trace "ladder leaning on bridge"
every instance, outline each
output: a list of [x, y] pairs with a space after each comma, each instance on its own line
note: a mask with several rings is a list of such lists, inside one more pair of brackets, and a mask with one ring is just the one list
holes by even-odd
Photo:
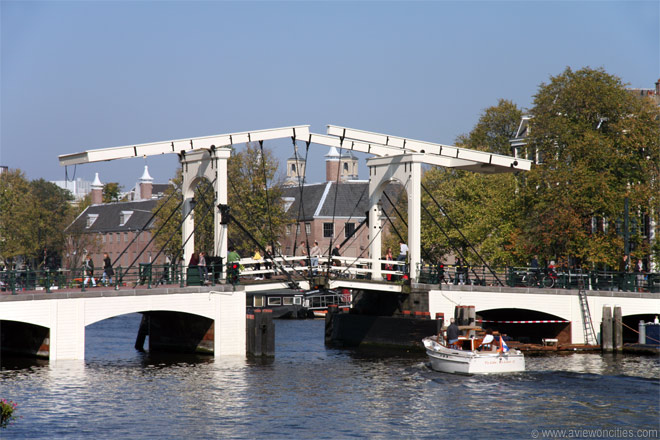
[[579, 292], [578, 292], [583, 322], [584, 341], [588, 345], [596, 345], [597, 341], [592, 321], [588, 303], [583, 274], [579, 273], [578, 284]]

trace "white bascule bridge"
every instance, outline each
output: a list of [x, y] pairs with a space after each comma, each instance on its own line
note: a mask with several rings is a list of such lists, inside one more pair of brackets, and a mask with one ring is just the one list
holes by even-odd
[[[420, 263], [421, 195], [422, 166], [426, 165], [465, 170], [482, 173], [503, 173], [531, 170], [531, 161], [502, 155], [330, 125], [326, 134], [311, 133], [307, 125], [295, 126], [90, 150], [59, 156], [60, 164], [64, 166], [166, 154], [176, 154], [183, 171], [183, 222], [181, 230], [184, 245], [183, 262], [189, 261], [195, 247], [193, 221], [189, 213], [194, 210], [193, 195], [196, 187], [203, 178], [212, 183], [215, 194], [215, 205], [225, 205], [227, 201], [227, 163], [233, 145], [287, 138], [310, 145], [328, 146], [373, 155], [367, 162], [369, 169], [369, 255], [367, 260], [371, 260], [371, 283], [382, 279], [380, 259], [382, 222], [380, 199], [386, 186], [395, 180], [407, 190], [408, 204], [408, 226], [409, 266], [415, 268]], [[0, 298], [0, 320], [26, 323], [48, 329], [50, 341], [50, 359], [84, 359], [84, 331], [86, 325], [125, 313], [165, 311], [193, 314], [212, 320], [214, 327], [214, 355], [245, 355], [245, 287], [231, 288], [224, 286], [214, 288], [155, 289], [149, 292], [128, 294], [121, 292], [103, 294], [41, 295], [21, 298], [22, 295]], [[526, 308], [542, 311], [544, 300], [551, 309], [545, 311], [576, 323], [571, 333], [575, 343], [584, 339], [578, 313], [581, 309], [578, 295], [521, 295], [522, 292], [494, 291], [481, 295], [473, 289], [448, 293], [430, 288], [429, 297], [429, 311], [448, 313], [456, 303], [467, 302], [486, 308]], [[225, 259], [227, 254], [227, 224], [222, 223], [220, 210], [214, 208], [214, 254]], [[630, 314], [638, 313], [647, 304], [640, 297], [621, 300], [630, 303]], [[333, 287], [355, 287], [356, 281], [334, 281]], [[400, 290], [400, 286], [382, 284], [383, 291]], [[411, 270], [411, 281], [415, 285], [417, 273]], [[599, 299], [591, 306], [597, 308], [605, 300]]]

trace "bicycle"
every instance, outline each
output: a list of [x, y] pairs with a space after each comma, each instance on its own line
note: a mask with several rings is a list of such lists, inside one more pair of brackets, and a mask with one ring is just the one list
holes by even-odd
[[555, 281], [557, 277], [553, 272], [547, 273], [542, 276], [538, 271], [532, 271], [523, 276], [522, 281], [527, 287], [539, 287], [550, 288], [554, 287]]

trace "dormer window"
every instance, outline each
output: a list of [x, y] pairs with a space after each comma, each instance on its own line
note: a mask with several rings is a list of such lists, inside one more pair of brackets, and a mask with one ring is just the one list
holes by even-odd
[[87, 215], [86, 228], [90, 228], [94, 223], [98, 217], [100, 215], [96, 214], [89, 214]]
[[124, 226], [128, 221], [133, 213], [133, 211], [121, 211], [120, 216], [120, 225], [118, 226]]
[[295, 200], [295, 198], [291, 197], [283, 197], [282, 200], [283, 198], [284, 205], [283, 207], [285, 212], [287, 212], [294, 202]]

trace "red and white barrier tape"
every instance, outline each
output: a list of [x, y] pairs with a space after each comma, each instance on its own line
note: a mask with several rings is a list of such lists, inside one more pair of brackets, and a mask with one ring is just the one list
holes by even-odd
[[495, 323], [518, 324], [526, 324], [549, 323], [568, 323], [571, 321], [561, 320], [538, 320], [516, 321], [507, 321], [485, 320], [478, 320], [475, 322], [490, 323]]

